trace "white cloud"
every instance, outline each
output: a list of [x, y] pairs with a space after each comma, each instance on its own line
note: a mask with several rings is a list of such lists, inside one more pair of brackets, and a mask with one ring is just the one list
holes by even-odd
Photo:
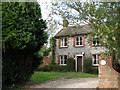
[[51, 12], [52, 8], [52, 2], [51, 4], [52, 0], [37, 0], [40, 5], [41, 8], [42, 18], [45, 20]]

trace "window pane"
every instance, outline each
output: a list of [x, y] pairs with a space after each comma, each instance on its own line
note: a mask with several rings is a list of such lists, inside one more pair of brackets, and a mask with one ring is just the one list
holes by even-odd
[[93, 55], [92, 60], [93, 58], [93, 64], [98, 64], [98, 55], [96, 54], [97, 55]]
[[64, 38], [65, 42], [66, 44], [67, 42], [67, 38]]
[[93, 58], [93, 64], [96, 64], [96, 55], [93, 55], [92, 60]]
[[97, 40], [97, 45], [99, 45], [99, 40], [97, 38], [96, 42]]
[[67, 46], [67, 42], [66, 43], [65, 41], [64, 46]]
[[63, 64], [63, 60], [61, 60], [61, 64]]
[[93, 64], [97, 64], [95, 58]]
[[79, 42], [76, 42], [76, 45], [79, 45]]
[[82, 37], [80, 37], [80, 40], [82, 40]]
[[80, 41], [80, 45], [82, 45], [82, 41]]
[[63, 59], [61, 59], [61, 64], [63, 64]]
[[67, 55], [65, 55], [65, 59], [67, 59]]
[[64, 64], [66, 64], [66, 58], [64, 61]]
[[93, 44], [96, 44], [96, 40], [97, 39], [93, 38]]
[[94, 55], [94, 59], [96, 60], [96, 55]]
[[67, 38], [64, 38], [64, 46], [67, 46]]
[[96, 64], [98, 64], [98, 60], [96, 60]]
[[76, 42], [78, 42], [78, 37], [76, 37]]
[[63, 56], [60, 56], [61, 64], [63, 64]]
[[64, 64], [66, 64], [67, 59], [67, 55], [65, 55], [64, 58]]
[[63, 39], [61, 39], [61, 46], [63, 46]]
[[96, 55], [96, 64], [98, 64], [98, 59], [99, 57], [98, 56], [100, 55]]
[[63, 59], [62, 55], [61, 57], [60, 55], [60, 59]]

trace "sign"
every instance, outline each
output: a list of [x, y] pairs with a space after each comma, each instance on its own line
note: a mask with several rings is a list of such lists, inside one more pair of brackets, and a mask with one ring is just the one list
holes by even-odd
[[101, 60], [100, 64], [102, 65], [106, 65], [106, 61], [105, 60]]

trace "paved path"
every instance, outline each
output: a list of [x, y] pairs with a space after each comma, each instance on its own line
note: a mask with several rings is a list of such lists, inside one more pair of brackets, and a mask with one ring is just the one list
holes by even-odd
[[75, 73], [61, 77], [60, 78], [47, 81], [46, 82], [31, 86], [29, 87], [32, 88], [94, 88], [98, 87], [98, 78], [79, 78], [65, 79], [66, 77], [71, 76], [76, 74], [78, 73]]

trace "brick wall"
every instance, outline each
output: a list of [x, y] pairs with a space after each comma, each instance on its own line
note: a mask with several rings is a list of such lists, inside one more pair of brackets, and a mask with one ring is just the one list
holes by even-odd
[[120, 73], [119, 73], [112, 68], [112, 63], [110, 59], [110, 58], [106, 60], [106, 64], [105, 65], [101, 65], [100, 62], [101, 60], [105, 60], [105, 58], [109, 58], [104, 56], [99, 56], [99, 88], [119, 88], [120, 90]]
[[43, 63], [39, 66], [42, 67], [46, 66], [44, 65], [49, 65], [51, 62], [51, 58], [49, 56], [45, 56], [43, 59]]

